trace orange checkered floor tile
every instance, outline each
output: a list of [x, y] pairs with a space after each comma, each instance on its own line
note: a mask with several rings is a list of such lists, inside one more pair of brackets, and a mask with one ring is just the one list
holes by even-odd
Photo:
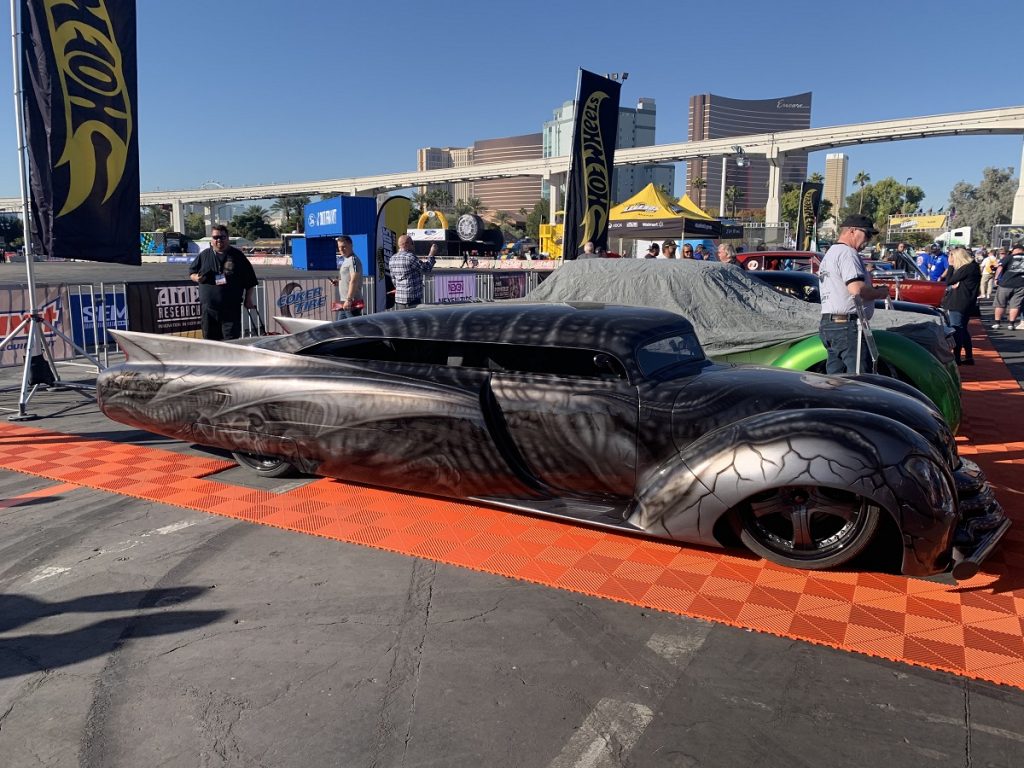
[[691, 548], [470, 505], [319, 480], [281, 495], [228, 485], [210, 477], [232, 463], [149, 448], [55, 433], [12, 424], [0, 424], [0, 467], [88, 487], [401, 553], [588, 594], [1024, 688], [1024, 490], [1021, 486], [1024, 447], [1019, 388], [975, 321], [976, 366], [963, 368], [965, 415], [959, 449], [982, 465], [1015, 524], [976, 577], [957, 586], [885, 574], [845, 572], [810, 573], [780, 567], [742, 553]]

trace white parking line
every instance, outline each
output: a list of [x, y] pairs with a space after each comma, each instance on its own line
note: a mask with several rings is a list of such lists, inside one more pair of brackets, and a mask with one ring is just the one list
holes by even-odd
[[142, 534], [138, 538], [125, 540], [97, 550], [88, 556], [69, 566], [52, 565], [44, 566], [30, 579], [29, 584], [34, 583], [69, 572], [72, 568], [96, 557], [108, 554], [116, 554], [124, 552], [141, 544], [143, 539], [155, 535], [166, 535], [180, 531], [198, 524], [201, 520], [182, 520]]
[[550, 768], [616, 768], [622, 765], [624, 756], [630, 751], [653, 718], [653, 711], [642, 704], [603, 699], [596, 706], [564, 748], [558, 757], [550, 764]]
[[675, 670], [661, 673], [651, 670], [649, 664], [638, 658], [629, 665], [642, 680], [649, 694], [649, 703], [625, 702], [610, 698], [601, 699], [548, 768], [619, 768], [654, 717], [654, 710], [670, 690], [680, 671], [688, 665], [696, 651], [702, 647], [713, 625], [702, 622], [686, 622], [686, 631], [676, 634], [655, 634], [645, 644], [653, 652], [670, 663]]
[[57, 576], [70, 570], [70, 568], [55, 566], [46, 566], [30, 580], [30, 584], [52, 577]]

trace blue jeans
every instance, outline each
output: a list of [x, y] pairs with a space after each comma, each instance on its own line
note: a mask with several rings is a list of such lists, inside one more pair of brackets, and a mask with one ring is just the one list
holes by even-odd
[[[857, 323], [855, 318], [851, 318], [847, 323], [837, 323], [823, 316], [819, 328], [819, 334], [828, 355], [826, 363], [826, 372], [830, 374], [855, 373], [857, 369]], [[870, 373], [872, 369], [870, 355], [866, 343], [862, 343], [860, 373]]]
[[958, 364], [961, 360], [961, 352], [965, 353], [966, 360], [973, 360], [973, 346], [968, 327], [970, 316], [969, 312], [962, 312], [950, 310], [948, 312], [950, 326], [955, 330], [954, 339], [954, 353]]

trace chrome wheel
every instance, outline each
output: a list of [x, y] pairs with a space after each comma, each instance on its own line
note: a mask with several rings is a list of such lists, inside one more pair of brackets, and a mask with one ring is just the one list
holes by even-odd
[[880, 509], [875, 505], [851, 492], [812, 486], [785, 486], [752, 497], [739, 512], [740, 536], [745, 545], [761, 556], [779, 564], [806, 569], [825, 569], [845, 564], [865, 550], [878, 528]]

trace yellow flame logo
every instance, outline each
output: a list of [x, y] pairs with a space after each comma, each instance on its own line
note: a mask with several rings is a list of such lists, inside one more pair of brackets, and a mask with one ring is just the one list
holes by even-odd
[[105, 162], [105, 188], [102, 202], [106, 202], [117, 188], [125, 171], [133, 129], [131, 102], [125, 80], [121, 50], [116, 39], [105, 0], [43, 0], [65, 109], [66, 143], [55, 167], [68, 166], [70, 175], [67, 199], [57, 216], [63, 216], [77, 209], [89, 198], [97, 184], [97, 172], [101, 162]]
[[583, 170], [584, 188], [586, 192], [587, 204], [582, 221], [583, 234], [582, 242], [592, 241], [597, 233], [603, 230], [608, 218], [608, 201], [610, 190], [610, 182], [606, 159], [605, 145], [601, 130], [599, 110], [603, 101], [608, 98], [608, 94], [600, 91], [596, 91], [588, 97], [581, 110], [580, 131], [580, 140], [581, 154], [584, 164]]

